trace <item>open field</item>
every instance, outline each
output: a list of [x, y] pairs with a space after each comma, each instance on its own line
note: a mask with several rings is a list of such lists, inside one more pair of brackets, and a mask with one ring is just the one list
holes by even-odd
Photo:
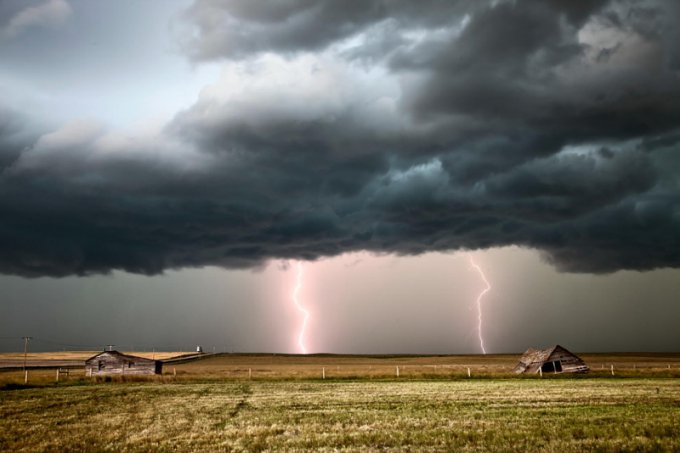
[[[410, 356], [404, 355], [381, 355], [367, 356], [333, 355], [235, 354], [206, 354], [203, 359], [182, 363], [165, 363], [164, 374], [177, 379], [191, 380], [200, 379], [310, 379], [321, 378], [324, 374], [328, 378], [387, 378], [396, 377], [398, 368], [400, 378], [445, 378], [467, 377], [468, 368], [472, 377], [508, 377], [521, 354], [487, 355]], [[680, 353], [659, 354], [655, 353], [638, 354], [621, 353], [617, 354], [580, 354], [591, 368], [590, 377], [610, 377], [612, 364], [616, 376], [643, 377], [680, 377]], [[84, 377], [83, 361], [96, 353], [85, 352], [32, 353], [27, 362], [29, 367], [55, 368], [65, 366], [75, 367], [71, 374], [77, 377]], [[23, 375], [18, 369], [24, 361], [21, 353], [0, 353], [0, 368], [7, 367], [5, 371], [0, 371], [0, 385], [9, 382], [23, 382]], [[32, 382], [54, 379], [54, 372], [49, 370], [30, 370], [30, 378]], [[188, 354], [179, 352], [155, 352], [155, 359], [166, 360]], [[131, 354], [151, 358], [153, 354], [149, 352], [127, 352]], [[13, 368], [18, 371], [6, 371]]]
[[[190, 377], [240, 378], [249, 377], [270, 379], [291, 378], [304, 379], [321, 378], [324, 373], [327, 378], [388, 378], [397, 376], [397, 366], [400, 378], [444, 378], [467, 377], [468, 368], [473, 377], [496, 377], [512, 375], [512, 370], [517, 363], [520, 355], [465, 355], [443, 356], [347, 356], [325, 355], [301, 356], [277, 355], [239, 355], [225, 354], [187, 363], [167, 366], [164, 372], [172, 373], [174, 369], [179, 377]], [[680, 377], [680, 354], [582, 354], [582, 358], [591, 366], [590, 376], [610, 376], [612, 364], [616, 375], [638, 376]]]
[[[57, 351], [55, 352], [29, 352], [26, 356], [26, 363], [27, 367], [71, 367], [84, 366], [84, 361], [102, 351]], [[22, 367], [24, 362], [24, 356], [23, 352], [6, 352], [0, 354], [0, 369], [5, 368]], [[143, 357], [164, 360], [170, 358], [193, 353], [181, 352], [130, 352], [120, 351], [127, 353]]]
[[77, 386], [59, 386], [0, 391], [0, 451], [79, 451], [83, 450], [168, 451], [350, 450], [356, 451], [380, 450], [615, 451], [676, 451], [680, 449], [680, 379], [565, 379], [391, 380], [239, 381], [114, 383]]
[[21, 370], [0, 371], [0, 451], [94, 450], [161, 451], [357, 450], [378, 450], [679, 451], [680, 443], [680, 354], [582, 354], [594, 371], [586, 375], [517, 376], [509, 373], [518, 356], [301, 356], [258, 354], [224, 354], [186, 363], [166, 364], [163, 376], [117, 378], [110, 382], [85, 378], [83, 369], [72, 369], [69, 377], [55, 383], [55, 369], [30, 370], [29, 386], [24, 386]]

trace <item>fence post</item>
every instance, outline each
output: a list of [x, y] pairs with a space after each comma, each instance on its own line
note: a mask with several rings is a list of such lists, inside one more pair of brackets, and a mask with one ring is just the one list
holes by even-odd
[[58, 384], [59, 380], [59, 370], [57, 367], [56, 374], [56, 381]]
[[399, 377], [399, 368], [397, 365], [396, 370], [396, 377]]
[[468, 366], [467, 369], [468, 378], [472, 377], [471, 376], [471, 370]]
[[322, 367], [322, 379], [326, 380], [325, 379], [325, 367]]
[[541, 379], [543, 376], [542, 368], [539, 368], [539, 372]]
[[252, 379], [252, 368], [249, 368], [249, 379]]
[[611, 375], [614, 376], [614, 366], [612, 363], [611, 368]]
[[27, 384], [28, 382], [28, 370], [25, 370], [24, 380], [24, 384]]

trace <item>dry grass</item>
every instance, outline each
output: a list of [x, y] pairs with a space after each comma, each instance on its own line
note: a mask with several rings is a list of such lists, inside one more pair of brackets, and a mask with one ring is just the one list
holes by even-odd
[[[37, 362], [58, 361], [84, 361], [102, 351], [57, 351], [55, 352], [29, 352], [27, 355], [27, 363], [30, 364]], [[130, 352], [120, 351], [125, 353], [148, 358], [154, 357], [159, 360], [162, 360], [187, 354], [186, 352]], [[0, 362], [16, 361], [22, 363], [24, 358], [23, 352], [0, 353]]]
[[[324, 373], [327, 379], [379, 379], [396, 378], [398, 366], [400, 379], [467, 379], [469, 370], [473, 379], [483, 378], [530, 379], [540, 376], [515, 375], [511, 373], [519, 356], [514, 355], [402, 356], [351, 356], [317, 355], [306, 356], [259, 354], [220, 354], [191, 362], [178, 364], [168, 363], [164, 365], [164, 378], [186, 381], [227, 380], [270, 380], [321, 379]], [[591, 373], [577, 378], [611, 378], [611, 365], [614, 365], [615, 377], [680, 377], [680, 354], [659, 355], [601, 354], [587, 355], [582, 356], [591, 367]], [[55, 382], [55, 369], [35, 369], [29, 371], [29, 383], [37, 385], [48, 385]], [[18, 368], [0, 371], [0, 385], [24, 383], [24, 374]], [[70, 356], [50, 355], [46, 353], [30, 363], [57, 368], [60, 360]], [[69, 381], [85, 378], [84, 368], [70, 369]], [[545, 378], [566, 378], [562, 376], [546, 375]], [[84, 352], [83, 356], [90, 357], [92, 353]], [[175, 356], [180, 353], [164, 353], [170, 356]], [[146, 353], [133, 353], [142, 356]]]
[[486, 379], [446, 381], [419, 380], [343, 381], [246, 381], [102, 384], [0, 391], [0, 451], [77, 451], [90, 450], [143, 451], [304, 451], [308, 450], [339, 451], [400, 450], [437, 451], [676, 451], [680, 449], [680, 381], [676, 379], [555, 379], [505, 380]]
[[[166, 373], [176, 372], [179, 378], [243, 379], [250, 377], [257, 379], [308, 379], [321, 378], [325, 371], [326, 378], [376, 379], [396, 377], [398, 366], [400, 378], [430, 378], [434, 379], [467, 378], [468, 368], [473, 378], [516, 377], [511, 373], [518, 360], [518, 355], [487, 355], [429, 356], [333, 356], [323, 355], [309, 356], [224, 354], [198, 361], [164, 367]], [[615, 367], [615, 376], [644, 377], [680, 377], [680, 355], [674, 354], [641, 356], [611, 355], [583, 355], [584, 359], [592, 368], [591, 376], [600, 377], [611, 376], [611, 364]]]
[[[341, 451], [402, 450], [435, 451], [680, 451], [680, 355], [583, 355], [594, 371], [586, 376], [518, 376], [509, 374], [518, 356], [308, 356], [224, 354], [188, 363], [166, 365], [162, 376], [117, 378], [110, 382], [85, 378], [84, 369], [71, 370], [69, 377], [55, 384], [56, 369], [30, 370], [28, 387], [23, 385], [23, 374], [20, 370], [0, 372], [0, 451], [81, 451], [85, 450], [160, 451], [304, 451], [308, 450]], [[616, 376], [610, 376], [610, 365], [615, 364]], [[324, 368], [327, 380], [320, 379]]]

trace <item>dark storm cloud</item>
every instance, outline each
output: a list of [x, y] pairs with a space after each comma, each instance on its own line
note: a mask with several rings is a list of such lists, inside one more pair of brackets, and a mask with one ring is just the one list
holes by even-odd
[[[312, 0], [288, 0], [271, 4], [241, 0], [197, 0], [185, 13], [194, 27], [184, 44], [192, 58], [199, 60], [218, 58], [241, 58], [255, 53], [270, 52], [292, 53], [322, 49], [344, 39], [368, 30], [375, 31], [370, 38], [390, 42], [394, 45], [403, 42], [381, 33], [397, 34], [404, 31], [430, 29], [450, 26], [465, 16], [487, 8], [489, 2], [470, 0], [449, 1], [445, 0], [423, 0], [416, 2], [405, 0], [328, 0], [320, 2]], [[565, 18], [571, 23], [579, 24], [595, 10], [605, 4], [607, 0], [560, 1], [544, 2], [531, 0], [524, 2], [529, 9], [545, 9], [550, 11], [554, 19]], [[515, 33], [531, 33], [530, 29], [515, 28]], [[392, 46], [373, 49], [384, 51]], [[507, 26], [521, 25], [510, 22]]]
[[30, 133], [22, 126], [26, 119], [20, 114], [14, 111], [3, 109], [0, 105], [0, 174], [6, 168], [13, 164], [18, 158], [23, 150], [31, 144], [35, 139], [35, 134]]
[[[477, 2], [467, 0], [458, 2], [451, 2], [443, 0], [424, 0], [416, 3], [405, 0], [329, 0], [321, 2], [310, 0], [288, 0], [272, 4], [235, 0], [198, 0], [185, 13], [195, 28], [184, 44], [190, 56], [197, 60], [213, 59], [217, 57], [236, 58], [247, 56], [254, 53], [269, 52], [291, 53], [322, 49], [338, 41], [352, 36], [374, 26], [388, 23], [408, 29], [449, 25], [452, 15], [463, 14], [474, 9]], [[380, 40], [388, 38], [380, 35]]]
[[[78, 124], [40, 138], [4, 171], [0, 180], [0, 271], [25, 276], [84, 274], [120, 269], [150, 274], [187, 266], [255, 267], [272, 258], [309, 259], [359, 250], [404, 254], [516, 244], [540, 249], [561, 270], [595, 272], [680, 266], [680, 82], [677, 70], [677, 44], [667, 39], [677, 25], [674, 3], [590, 1], [436, 2], [343, 1], [266, 3], [250, 1], [197, 1], [186, 14], [197, 30], [185, 43], [191, 59], [250, 59], [267, 52], [284, 54], [288, 58], [324, 50], [355, 65], [380, 65], [399, 84], [400, 96], [393, 110], [381, 108], [368, 94], [337, 86], [339, 102], [304, 98], [304, 93], [255, 92], [227, 101], [207, 96], [176, 116], [154, 140], [122, 142], [109, 139], [96, 125]], [[0, 147], [12, 135], [0, 116]], [[358, 40], [359, 45], [332, 47], [346, 39]]]

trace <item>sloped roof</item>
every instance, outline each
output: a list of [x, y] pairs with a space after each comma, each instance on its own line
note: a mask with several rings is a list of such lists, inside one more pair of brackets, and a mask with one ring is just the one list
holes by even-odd
[[555, 345], [549, 348], [541, 350], [530, 348], [523, 354], [513, 371], [516, 373], [525, 373], [538, 372], [541, 367], [546, 363], [551, 361], [556, 352], [562, 357], [566, 356], [570, 357], [569, 365], [565, 369], [562, 361], [563, 371], [568, 372], [587, 372], [588, 368], [581, 358], [559, 345]]
[[84, 362], [87, 363], [91, 361], [104, 354], [109, 354], [118, 356], [122, 358], [137, 362], [156, 362], [156, 360], [150, 359], [143, 357], [126, 354], [120, 352], [115, 350], [111, 351], [103, 351], [91, 357]]
[[543, 363], [548, 360], [548, 359], [559, 345], [555, 345], [547, 349], [541, 350], [530, 348], [524, 353], [520, 359], [520, 362], [526, 364], [524, 365], [529, 365], [533, 363]]

